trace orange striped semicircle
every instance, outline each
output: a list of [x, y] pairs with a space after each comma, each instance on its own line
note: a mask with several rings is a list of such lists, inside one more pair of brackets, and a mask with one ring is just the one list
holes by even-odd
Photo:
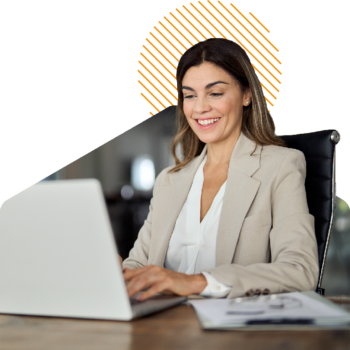
[[259, 13], [252, 8], [250, 13], [245, 13], [233, 3], [223, 0], [200, 0], [175, 9], [155, 23], [152, 30], [147, 36], [141, 49], [138, 72], [138, 82], [141, 89], [142, 98], [150, 108], [149, 112], [152, 116], [169, 106], [177, 104], [176, 73], [176, 68], [180, 58], [187, 49], [202, 40], [209, 38], [225, 38], [235, 41], [245, 49], [250, 58], [253, 67], [261, 83], [268, 108], [270, 112], [276, 102], [280, 88], [282, 72], [281, 67], [281, 62], [278, 57], [279, 51], [272, 42], [269, 22], [265, 23], [263, 13]]

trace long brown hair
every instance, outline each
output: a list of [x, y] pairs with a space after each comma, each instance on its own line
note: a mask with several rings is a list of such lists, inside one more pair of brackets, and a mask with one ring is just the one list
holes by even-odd
[[[178, 95], [177, 118], [177, 132], [172, 141], [171, 146], [171, 151], [175, 161], [175, 167], [168, 172], [174, 172], [184, 167], [200, 154], [205, 145], [192, 130], [183, 111], [183, 102], [182, 81], [187, 70], [194, 66], [198, 66], [204, 62], [210, 62], [223, 69], [237, 81], [242, 91], [250, 87], [252, 94], [252, 100], [249, 105], [243, 107], [242, 130], [243, 134], [258, 145], [271, 145], [286, 146], [283, 140], [275, 135], [275, 126], [272, 118], [267, 108], [261, 85], [257, 76], [246, 53], [239, 45], [232, 41], [226, 39], [216, 38], [211, 38], [196, 44], [184, 53], [179, 62], [177, 70], [177, 85]], [[175, 152], [180, 144], [182, 159], [180, 160]]]

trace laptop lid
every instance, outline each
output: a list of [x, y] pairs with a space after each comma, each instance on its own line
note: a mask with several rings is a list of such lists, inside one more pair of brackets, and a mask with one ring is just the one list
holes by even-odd
[[132, 313], [117, 255], [117, 251], [100, 184], [96, 179], [41, 182], [31, 187], [6, 201], [0, 209], [0, 313], [107, 319], [131, 320]]

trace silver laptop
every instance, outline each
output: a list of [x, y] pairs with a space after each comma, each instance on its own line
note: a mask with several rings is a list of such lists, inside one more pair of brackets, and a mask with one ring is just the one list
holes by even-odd
[[187, 298], [161, 295], [137, 304], [128, 298], [126, 288], [117, 254], [117, 250], [113, 235], [100, 184], [96, 179], [43, 182], [33, 186], [5, 202], [0, 211], [0, 313], [119, 320], [130, 320], [183, 302]]

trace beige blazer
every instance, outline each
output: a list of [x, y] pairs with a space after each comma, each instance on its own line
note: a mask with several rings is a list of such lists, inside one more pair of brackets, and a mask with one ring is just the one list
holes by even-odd
[[[305, 189], [306, 163], [303, 153], [297, 150], [278, 146], [259, 146], [251, 156], [256, 144], [241, 133], [232, 153], [217, 236], [216, 257], [216, 267], [208, 270], [218, 281], [232, 287], [228, 297], [232, 298], [244, 295], [248, 290], [267, 289], [272, 293], [294, 291], [315, 290], [317, 283], [319, 270], [317, 248], [314, 229], [314, 217], [309, 214]], [[128, 258], [123, 262], [124, 267], [133, 269], [151, 264], [163, 267], [170, 239], [178, 216], [189, 192], [195, 173], [206, 153], [206, 146], [200, 155], [185, 167], [174, 173], [168, 173], [170, 167], [163, 170], [156, 179], [148, 215]]]

